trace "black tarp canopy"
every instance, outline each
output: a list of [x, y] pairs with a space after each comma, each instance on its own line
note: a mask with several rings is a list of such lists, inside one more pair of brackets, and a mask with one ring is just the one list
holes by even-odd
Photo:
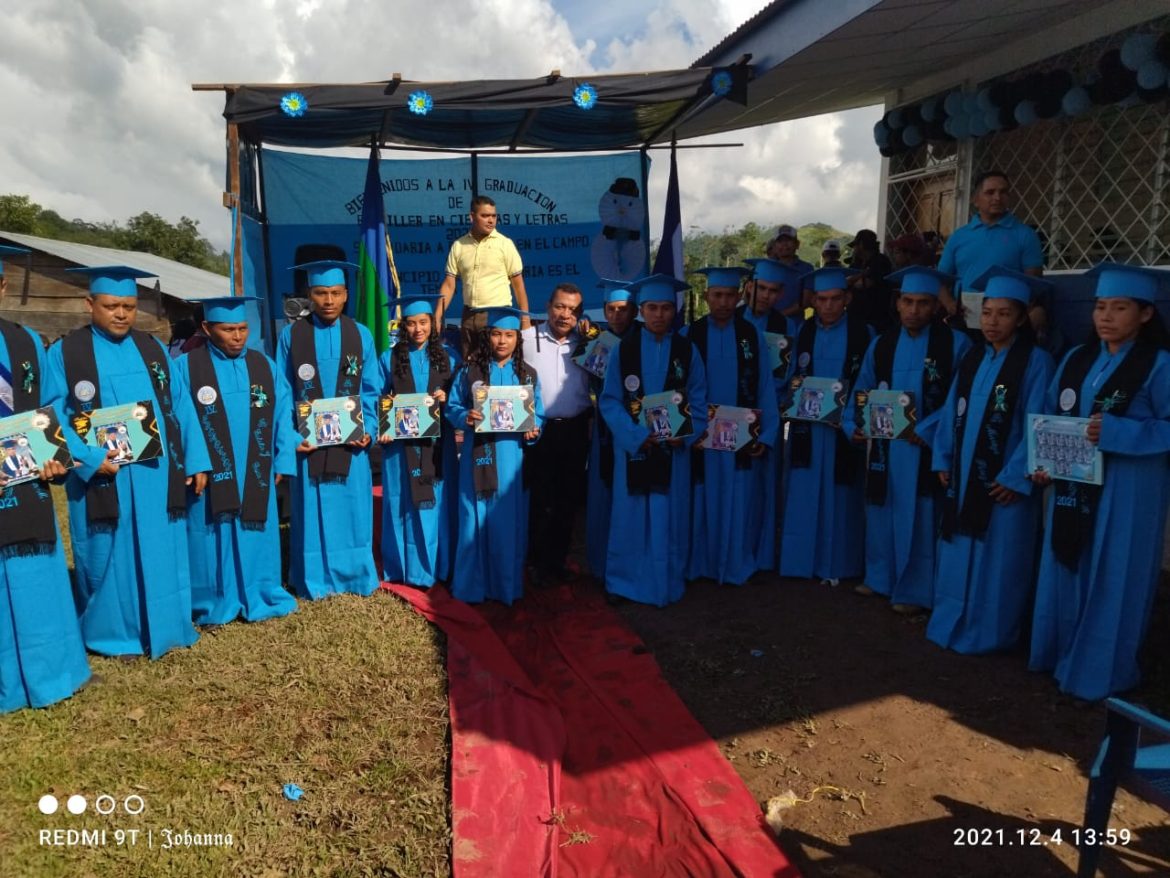
[[[244, 142], [307, 148], [384, 145], [451, 150], [482, 150], [487, 149], [577, 151], [615, 150], [671, 141], [675, 126], [725, 99], [743, 101], [751, 68], [743, 62], [730, 68], [695, 68], [672, 71], [565, 78], [556, 71], [538, 79], [488, 80], [457, 82], [418, 82], [399, 79], [361, 84], [244, 84], [196, 85], [197, 90], [226, 90], [225, 118]], [[303, 96], [308, 109], [295, 117], [282, 110], [281, 101], [291, 91]], [[424, 116], [411, 111], [407, 99], [420, 90], [430, 96], [434, 106]], [[597, 95], [593, 107], [584, 110], [573, 100], [577, 88], [589, 84]], [[732, 90], [722, 98], [714, 93], [713, 81], [724, 87], [728, 79], [718, 76], [723, 70], [731, 74]]]

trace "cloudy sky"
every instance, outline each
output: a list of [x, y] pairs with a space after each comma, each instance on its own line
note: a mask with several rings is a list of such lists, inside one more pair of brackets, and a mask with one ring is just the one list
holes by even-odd
[[[386, 79], [397, 70], [410, 80], [535, 77], [557, 67], [569, 75], [683, 68], [765, 5], [765, 0], [479, 0], [473, 3], [440, 0], [28, 0], [3, 14], [0, 29], [0, 87], [5, 131], [0, 140], [0, 193], [23, 193], [68, 218], [121, 220], [147, 209], [176, 221], [181, 214], [193, 217], [216, 246], [227, 247], [230, 222], [219, 197], [224, 186], [222, 94], [191, 92], [191, 82], [365, 81]], [[870, 135], [880, 110], [871, 108], [728, 134], [716, 140], [744, 142], [742, 150], [680, 150], [684, 224], [715, 232], [753, 220], [768, 225], [822, 221], [850, 230], [874, 224], [879, 160]], [[652, 233], [659, 235], [666, 162], [658, 161], [650, 183]]]

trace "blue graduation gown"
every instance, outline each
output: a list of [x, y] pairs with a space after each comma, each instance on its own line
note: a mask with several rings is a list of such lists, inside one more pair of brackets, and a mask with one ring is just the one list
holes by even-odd
[[[994, 481], [1024, 496], [1008, 506], [993, 503], [988, 529], [981, 539], [956, 532], [951, 539], [938, 541], [933, 613], [927, 626], [927, 638], [941, 646], [969, 654], [992, 652], [1013, 647], [1020, 637], [1024, 617], [1030, 605], [1035, 575], [1034, 563], [1040, 504], [1027, 477], [1026, 413], [1042, 411], [1045, 390], [1054, 370], [1051, 356], [1039, 348], [1032, 349], [1008, 435], [1003, 467]], [[958, 501], [961, 506], [967, 488], [976, 443], [986, 405], [1008, 349], [997, 353], [987, 344], [982, 362], [976, 373], [968, 401], [959, 474]], [[933, 445], [933, 470], [949, 471], [954, 451], [953, 430], [956, 408], [957, 383], [953, 385], [940, 415]]]
[[[593, 376], [590, 380], [591, 390], [594, 396], [595, 418], [591, 434], [591, 441], [587, 469], [586, 518], [586, 556], [589, 569], [592, 575], [599, 580], [605, 581], [605, 563], [608, 550], [610, 519], [612, 504], [612, 485], [603, 481], [601, 474], [600, 412], [599, 405], [603, 379]], [[629, 329], [622, 338], [630, 333]]]
[[[309, 454], [296, 453], [297, 475], [291, 486], [290, 583], [297, 596], [318, 599], [336, 593], [372, 594], [380, 584], [373, 559], [373, 514], [372, 477], [367, 449], [355, 449], [347, 477], [342, 480], [311, 480], [309, 473]], [[327, 327], [315, 315], [310, 318], [314, 331], [317, 377], [327, 399], [334, 394], [341, 355], [341, 318]], [[380, 385], [380, 368], [370, 332], [358, 323], [362, 344], [361, 405], [368, 435], [376, 433], [377, 416], [376, 408]], [[291, 323], [280, 332], [277, 351], [278, 381], [285, 383], [284, 391], [294, 403], [294, 373], [299, 365], [291, 361]], [[291, 403], [287, 415], [296, 422]]]
[[[118, 494], [120, 517], [114, 526], [89, 527], [85, 487], [107, 456], [104, 449], [86, 448], [66, 484], [75, 567], [75, 590], [86, 648], [105, 655], [145, 654], [158, 658], [173, 648], [192, 645], [198, 637], [192, 622], [186, 519], [167, 516], [168, 468], [163, 458], [122, 466], [114, 479]], [[156, 413], [161, 413], [155, 392], [155, 383], [130, 336], [116, 340], [94, 327], [94, 347], [102, 408], [145, 400], [153, 401]], [[172, 367], [171, 397], [181, 434], [186, 476], [209, 470], [207, 450], [181, 373]], [[71, 390], [66, 382], [61, 342], [49, 349], [45, 395], [70, 417], [76, 412]], [[164, 436], [169, 428], [161, 414], [157, 420]]]
[[[0, 713], [27, 707], [42, 707], [69, 697], [89, 679], [90, 674], [75, 608], [60, 536], [56, 533], [57, 538], [51, 549], [40, 549], [34, 554], [23, 554], [20, 549], [0, 550]], [[35, 343], [37, 374], [44, 380], [44, 359], [40, 339], [30, 330], [26, 330]], [[21, 372], [14, 368], [4, 339], [0, 335], [0, 362], [7, 364], [15, 382]], [[80, 443], [70, 441], [70, 451], [79, 450]], [[66, 428], [66, 438], [73, 432]], [[0, 499], [6, 494], [0, 489]]]
[[[389, 581], [429, 587], [437, 581], [450, 579], [457, 510], [458, 459], [456, 455], [453, 428], [444, 423], [441, 436], [443, 480], [434, 482], [435, 505], [427, 510], [416, 507], [411, 497], [410, 482], [404, 443], [393, 441], [383, 445], [382, 474], [383, 502], [381, 546], [383, 577]], [[430, 368], [428, 349], [425, 345], [420, 349], [411, 351], [409, 355], [414, 385], [420, 393], [428, 387]], [[380, 362], [384, 394], [392, 390], [392, 350], [382, 354]], [[448, 360], [453, 372], [457, 361], [448, 351]]]
[[[841, 427], [811, 423], [811, 458], [809, 467], [787, 467], [779, 570], [782, 576], [797, 578], [840, 579], [860, 576], [864, 568], [864, 538], [863, 481], [860, 474], [853, 484], [836, 484], [834, 473], [838, 429], [852, 435], [853, 425], [847, 409]], [[840, 377], [844, 370], [847, 342], [847, 319], [843, 318], [830, 327], [817, 326], [812, 361], [819, 377]]]
[[[756, 391], [758, 407], [762, 410], [759, 442], [768, 448], [763, 457], [752, 459], [749, 469], [736, 469], [736, 454], [714, 450], [697, 450], [693, 453], [703, 455], [704, 478], [693, 485], [690, 559], [686, 575], [687, 579], [710, 578], [720, 583], [743, 584], [757, 571], [773, 567], [775, 552], [775, 483], [768, 478], [775, 472], [770, 463], [779, 430], [779, 413], [776, 400], [775, 380], [769, 368], [759, 368]], [[706, 358], [704, 362], [708, 404], [736, 405], [739, 376], [735, 328], [732, 322], [721, 328], [709, 321]], [[764, 339], [759, 333], [759, 350], [766, 355]]]
[[[918, 495], [918, 471], [920, 455], [932, 452], [903, 439], [889, 442], [887, 493], [884, 505], [865, 503], [865, 583], [877, 592], [891, 598], [893, 603], [929, 608], [933, 605], [937, 511], [933, 495]], [[929, 343], [929, 327], [913, 337], [903, 328], [900, 332], [893, 359], [889, 389], [913, 393], [920, 413], [923, 399], [923, 371]], [[875, 373], [875, 340], [868, 349], [859, 374], [856, 389], [868, 391], [879, 388]], [[950, 330], [955, 368], [972, 345], [965, 334]], [[941, 407], [916, 425], [916, 433], [926, 441], [934, 432], [932, 427], [942, 412]]]
[[[639, 602], [663, 606], [682, 598], [689, 555], [691, 503], [689, 449], [706, 428], [707, 414], [705, 369], [693, 345], [686, 391], [693, 418], [694, 433], [672, 450], [671, 483], [668, 491], [637, 495], [628, 493], [626, 463], [629, 455], [635, 454], [650, 433], [643, 421], [633, 422], [624, 404], [623, 376], [616, 360], [607, 371], [600, 403], [601, 413], [614, 436], [615, 454], [612, 509], [605, 579], [607, 591]], [[670, 359], [671, 334], [658, 341], [651, 333], [643, 329], [640, 334], [643, 393], [662, 392]]]
[[[1097, 505], [1092, 543], [1083, 550], [1077, 571], [1071, 571], [1057, 560], [1046, 535], [1039, 574], [1029, 666], [1034, 670], [1054, 671], [1059, 688], [1085, 700], [1097, 700], [1139, 684], [1138, 652], [1145, 635], [1160, 574], [1167, 510], [1170, 499], [1170, 354], [1161, 351], [1148, 377], [1122, 417], [1103, 413], [1099, 446], [1104, 454], [1104, 481]], [[1077, 394], [1077, 407], [1071, 414], [1088, 418], [1094, 394], [1103, 386], [1131, 345], [1111, 356], [1102, 343], [1101, 351]], [[1058, 413], [1059, 383], [1055, 378], [1049, 386], [1044, 411]], [[1048, 535], [1052, 532], [1050, 512]]]
[[[465, 419], [472, 404], [466, 368], [456, 375], [445, 414], [450, 425], [465, 430], [458, 477], [459, 514], [457, 539], [451, 588], [453, 596], [468, 603], [478, 603], [491, 598], [510, 605], [523, 595], [524, 563], [527, 552], [529, 493], [523, 485], [522, 474], [524, 439], [521, 433], [493, 433], [498, 489], [489, 497], [476, 497], [473, 471], [475, 459], [472, 433]], [[492, 362], [486, 382], [494, 386], [513, 386], [521, 384], [509, 360], [502, 366]], [[535, 385], [535, 423], [538, 428], [543, 425], [544, 412], [538, 379]]]
[[[216, 521], [210, 513], [210, 491], [196, 497], [192, 494], [187, 519], [194, 621], [199, 624], [225, 624], [239, 618], [254, 622], [286, 615], [296, 610], [296, 599], [282, 586], [280, 544], [275, 483], [269, 489], [266, 525], [261, 529], [244, 526], [238, 516]], [[226, 411], [231, 439], [231, 452], [237, 473], [242, 474], [248, 458], [252, 398], [246, 357], [229, 357], [211, 342], [208, 346], [219, 389], [218, 404]], [[282, 415], [274, 417], [272, 475], [295, 476], [295, 449], [301, 439], [288, 418]], [[268, 400], [266, 416], [289, 411], [292, 405], [287, 385], [277, 380], [275, 363], [268, 359], [274, 375], [275, 400]], [[173, 363], [186, 386], [190, 387], [189, 363], [186, 354]], [[236, 478], [242, 501], [244, 480]], [[194, 404], [198, 415], [202, 406]]]

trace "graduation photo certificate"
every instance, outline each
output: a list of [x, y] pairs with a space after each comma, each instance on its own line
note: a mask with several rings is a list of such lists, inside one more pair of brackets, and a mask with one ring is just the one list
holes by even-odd
[[874, 390], [855, 392], [855, 418], [858, 429], [868, 439], [906, 439], [913, 434], [917, 418], [913, 393], [908, 391], [888, 390]]
[[360, 441], [365, 435], [363, 414], [359, 396], [325, 398], [311, 401], [303, 400], [295, 403], [297, 429], [302, 437], [310, 446], [319, 447], [345, 444], [352, 441]]
[[535, 429], [535, 398], [532, 386], [526, 385], [514, 386], [485, 386], [478, 387], [473, 390], [475, 405], [484, 418], [476, 424], [475, 432], [480, 433], [505, 433], [514, 432], [525, 433]]
[[1075, 417], [1035, 414], [1029, 414], [1027, 435], [1028, 447], [1028, 472], [1042, 470], [1055, 479], [1098, 485], [1103, 483], [1103, 457], [1099, 448], [1087, 439], [1088, 419]]
[[787, 369], [793, 340], [788, 336], [779, 333], [763, 332], [764, 340], [768, 351], [770, 367], [774, 375], [779, 371]]
[[440, 437], [440, 406], [437, 400], [427, 393], [404, 393], [395, 395], [386, 395], [379, 398], [379, 438], [389, 435], [392, 440], [432, 439]]
[[840, 379], [811, 376], [795, 376], [790, 383], [791, 400], [782, 413], [782, 417], [791, 420], [801, 420], [837, 426], [841, 424], [848, 395], [848, 389]]
[[735, 452], [759, 438], [762, 427], [760, 410], [726, 405], [708, 404], [708, 432], [698, 444], [701, 448], [718, 451]]
[[73, 467], [73, 460], [67, 449], [62, 431], [54, 410], [50, 407], [44, 407], [0, 419], [0, 485], [11, 486], [38, 478], [40, 468], [48, 461], [55, 460], [68, 469]]
[[656, 394], [648, 394], [641, 399], [643, 421], [654, 438], [661, 440], [690, 436], [693, 431], [693, 424], [685, 393], [681, 391], [664, 391]]
[[133, 403], [96, 409], [88, 414], [75, 416], [74, 421], [79, 433], [91, 446], [115, 452], [111, 462], [121, 465], [163, 457], [163, 450], [152, 401], [141, 401]]
[[610, 354], [620, 342], [619, 337], [607, 331], [603, 331], [595, 338], [587, 343], [581, 353], [572, 358], [584, 370], [597, 377], [604, 378]]

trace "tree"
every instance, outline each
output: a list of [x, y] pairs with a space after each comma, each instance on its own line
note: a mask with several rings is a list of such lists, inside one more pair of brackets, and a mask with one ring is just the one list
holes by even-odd
[[21, 234], [36, 234], [37, 220], [42, 210], [41, 206], [31, 201], [30, 196], [9, 194], [0, 196], [0, 230]]

